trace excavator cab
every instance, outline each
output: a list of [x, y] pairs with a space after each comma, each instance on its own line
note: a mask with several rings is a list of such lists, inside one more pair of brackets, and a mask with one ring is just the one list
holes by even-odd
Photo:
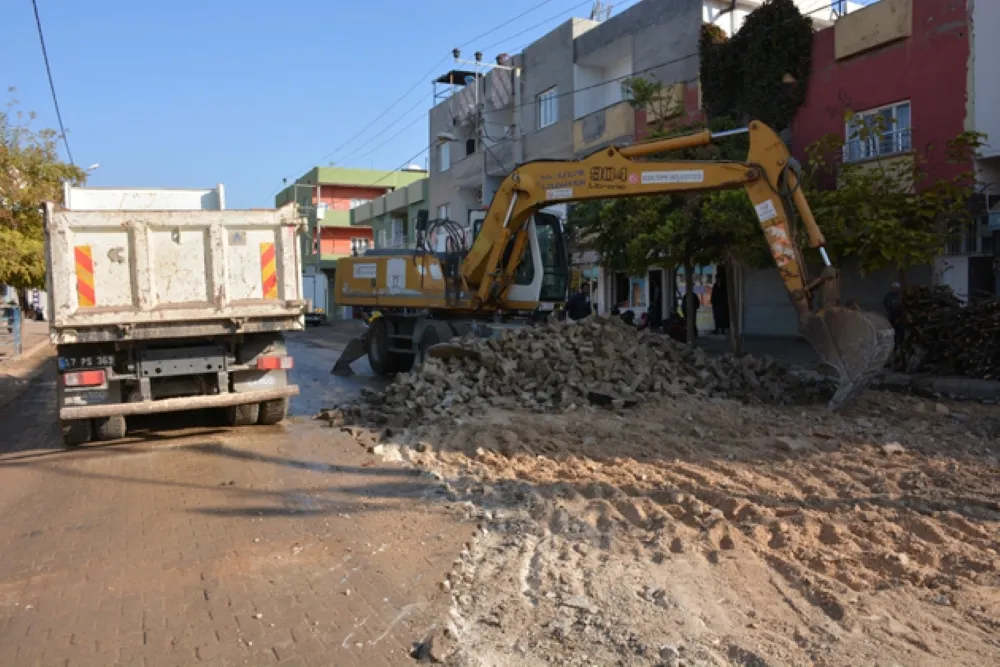
[[[513, 283], [508, 293], [508, 300], [516, 302], [525, 301], [538, 301], [540, 311], [553, 311], [557, 304], [564, 304], [568, 296], [569, 278], [569, 258], [562, 220], [558, 216], [543, 210], [536, 212], [528, 226], [529, 241], [524, 251], [524, 256], [517, 269]], [[473, 223], [474, 238], [478, 235], [484, 218], [474, 212]], [[509, 261], [513, 246], [513, 240], [504, 251], [502, 262], [505, 266]]]

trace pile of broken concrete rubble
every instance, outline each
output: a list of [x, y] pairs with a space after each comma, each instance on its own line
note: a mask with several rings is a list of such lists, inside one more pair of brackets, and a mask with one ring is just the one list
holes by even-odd
[[488, 408], [525, 409], [537, 412], [560, 412], [590, 403], [620, 410], [655, 396], [700, 395], [779, 404], [821, 402], [833, 393], [834, 383], [816, 372], [794, 371], [768, 358], [726, 356], [711, 358], [702, 351], [661, 335], [637, 330], [616, 318], [589, 318], [579, 322], [553, 322], [540, 326], [512, 329], [495, 338], [465, 337], [434, 347], [428, 360], [409, 373], [400, 375], [382, 392], [364, 390], [361, 401], [343, 409], [345, 417], [367, 423], [403, 426], [416, 422], [435, 421]]

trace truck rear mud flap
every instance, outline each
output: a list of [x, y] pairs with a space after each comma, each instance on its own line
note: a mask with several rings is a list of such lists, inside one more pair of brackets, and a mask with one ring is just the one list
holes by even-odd
[[61, 407], [59, 413], [59, 418], [64, 421], [90, 419], [120, 415], [127, 416], [234, 406], [238, 405], [258, 403], [299, 395], [299, 387], [294, 385], [274, 389], [235, 393], [229, 393], [206, 396], [183, 397], [149, 401], [83, 406]]

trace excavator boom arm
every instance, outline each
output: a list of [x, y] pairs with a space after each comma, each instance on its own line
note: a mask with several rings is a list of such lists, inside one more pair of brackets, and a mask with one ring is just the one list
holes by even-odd
[[[836, 272], [825, 249], [825, 241], [801, 189], [795, 165], [786, 145], [772, 129], [754, 120], [747, 129], [714, 134], [708, 131], [619, 148], [608, 147], [579, 160], [529, 162], [518, 167], [503, 180], [487, 211], [483, 225], [461, 267], [461, 276], [473, 292], [472, 308], [502, 308], [506, 292], [523, 257], [528, 238], [527, 225], [533, 212], [545, 205], [586, 200], [698, 192], [743, 187], [750, 198], [775, 263], [798, 316], [800, 330], [825, 361], [837, 369], [841, 377], [841, 390], [830, 405], [840, 404], [866, 385], [884, 364], [892, 350], [892, 329], [880, 315], [840, 308]], [[703, 145], [737, 132], [749, 132], [750, 148], [745, 162], [639, 161], [635, 158]], [[810, 282], [791, 227], [788, 201], [795, 207], [813, 248], [817, 249], [826, 268], [819, 280]], [[813, 292], [824, 286], [824, 310], [813, 313]], [[512, 250], [504, 261], [508, 245]]]
[[[786, 204], [778, 188], [787, 189], [806, 228], [812, 246], [822, 249], [825, 242], [798, 184], [787, 148], [778, 135], [765, 125], [754, 121], [746, 131], [750, 136], [750, 149], [746, 162], [638, 161], [634, 158], [710, 143], [714, 139], [731, 135], [732, 131], [713, 135], [707, 131], [620, 148], [608, 147], [580, 160], [554, 161], [545, 160], [526, 163], [507, 176], [496, 193], [484, 219], [482, 228], [460, 269], [468, 285], [474, 289], [476, 306], [499, 304], [519, 265], [527, 239], [525, 227], [532, 213], [543, 206], [554, 203], [675, 193], [687, 193], [744, 187], [752, 201], [773, 256], [789, 293], [802, 295], [800, 308], [809, 309], [803, 261], [793, 241]], [[503, 253], [511, 242], [513, 247], [506, 265], [502, 265]], [[825, 262], [829, 263], [825, 251], [821, 251]]]

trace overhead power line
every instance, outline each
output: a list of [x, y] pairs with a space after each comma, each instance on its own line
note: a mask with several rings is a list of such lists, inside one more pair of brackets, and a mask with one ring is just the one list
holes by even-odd
[[[313, 164], [322, 163], [342, 150], [363, 135], [397, 106], [417, 88], [433, 75], [436, 70], [448, 60], [448, 55], [438, 61], [433, 67], [387, 108], [358, 132], [354, 133], [351, 138], [341, 144]], [[458, 48], [464, 48], [504, 27], [555, 1], [553, 0], [544, 0], [532, 7], [459, 45]], [[382, 136], [393, 125], [401, 120], [401, 118], [391, 122], [384, 131], [368, 139], [369, 144]], [[283, 187], [279, 185], [272, 193], [271, 198]], [[360, 148], [367, 147], [367, 143]]]
[[[594, 84], [559, 93], [554, 97], [562, 97], [606, 85], [629, 78], [695, 57], [700, 56], [700, 51], [696, 51], [642, 69], [631, 73]], [[414, 160], [430, 150], [435, 145], [432, 143], [422, 149], [399, 167], [381, 177], [370, 185], [374, 185], [384, 180], [390, 175], [401, 169]], [[827, 5], [819, 6], [802, 15], [807, 16], [831, 8], [838, 3], [834, 2]], [[687, 84], [697, 82], [698, 77], [675, 81], [675, 84]], [[513, 109], [523, 108], [536, 103], [532, 101], [512, 106]]]
[[[628, 79], [652, 71], [693, 58], [700, 56], [700, 51], [696, 51], [623, 75], [611, 78], [594, 84], [557, 93], [551, 98], [559, 98]], [[802, 14], [802, 16], [806, 17], [817, 12], [832, 8], [837, 2], [826, 5], [820, 6]], [[533, 99], [510, 108], [519, 109], [537, 104]], [[773, 29], [782, 23], [771, 25], [769, 29]], [[698, 79], [686, 81], [691, 84]], [[788, 19], [787, 22], [795, 19]], [[683, 83], [679, 81], [675, 83]]]
[[[632, 72], [626, 75], [616, 77], [594, 84], [557, 93], [555, 97], [563, 97], [620, 81], [686, 60], [700, 55], [700, 51], [696, 51]], [[421, 149], [421, 150], [398, 167], [382, 176], [371, 184], [372, 186], [382, 182], [392, 174], [406, 166], [419, 157], [434, 147], [433, 143]], [[832, 1], [832, 3], [814, 8], [808, 12], [803, 13], [804, 17], [834, 7], [837, 3]], [[536, 104], [534, 100], [511, 107], [514, 109], [519, 109]], [[693, 83], [699, 79], [695, 78], [687, 80], [674, 82], [677, 83]], [[504, 40], [515, 37], [518, 35], [513, 35]], [[590, 0], [587, 2], [582, 4], [590, 4]], [[414, 120], [411, 126], [417, 122]]]
[[573, 11], [583, 6], [589, 5], [593, 5], [593, 0], [583, 0], [585, 1], [567, 8], [557, 14], [524, 29], [483, 48], [484, 52], [490, 50], [511, 40], [546, 24], [556, 19], [561, 17], [568, 11]]
[[36, 0], [32, 0], [33, 9], [42, 53], [46, 70], [57, 119], [62, 137], [70, 163], [75, 166], [75, 162], [73, 158], [62, 118], [45, 43], [39, 12]]
[[[346, 155], [341, 158], [342, 162], [346, 163], [352, 158], [369, 147], [373, 141], [381, 137], [393, 126], [404, 119], [406, 116], [405, 114], [395, 120], [381, 132], [373, 137], [366, 143], [356, 148]], [[418, 116], [404, 127], [403, 130], [408, 129], [421, 120], [426, 120], [427, 116], [426, 109], [418, 108]], [[392, 139], [398, 136], [402, 131], [392, 135], [385, 141], [372, 148], [367, 152], [358, 159], [362, 160]], [[418, 107], [423, 103], [429, 101], [434, 94], [430, 94], [417, 103]]]

